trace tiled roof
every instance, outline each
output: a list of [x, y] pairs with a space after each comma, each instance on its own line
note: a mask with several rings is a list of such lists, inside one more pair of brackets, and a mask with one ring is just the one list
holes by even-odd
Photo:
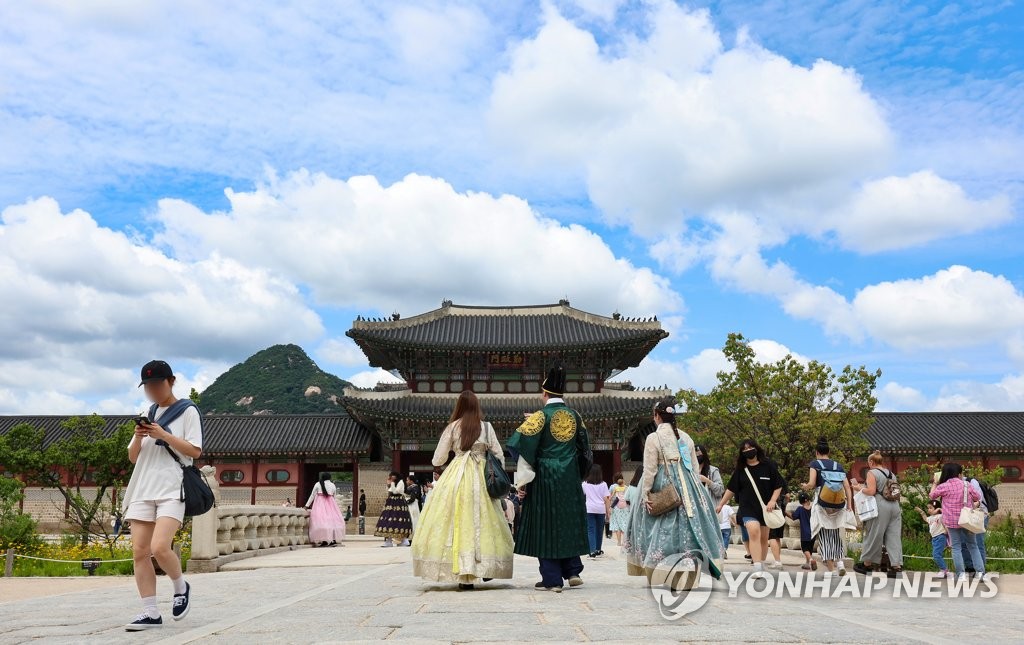
[[[15, 426], [27, 423], [37, 428], [41, 428], [45, 430], [43, 442], [43, 448], [47, 447], [54, 442], [69, 437], [71, 433], [61, 425], [73, 415], [66, 416], [0, 416], [0, 435], [4, 435]], [[135, 416], [103, 416], [104, 423], [103, 434], [109, 436], [120, 426], [131, 421]]]
[[959, 452], [974, 453], [1024, 453], [1024, 412], [945, 412], [927, 413], [909, 412], [905, 413], [875, 413], [873, 423], [865, 435], [870, 446], [883, 452], [902, 453], [934, 452], [938, 450], [947, 454]]
[[[279, 455], [364, 453], [370, 449], [371, 433], [346, 414], [330, 415], [207, 415], [203, 417], [204, 437], [204, 456], [245, 455]], [[49, 444], [69, 434], [60, 424], [69, 417], [62, 416], [0, 416], [0, 434], [4, 434], [19, 423], [28, 423], [46, 430], [45, 445]], [[119, 425], [131, 422], [132, 416], [106, 416], [104, 433], [109, 436]]]
[[[365, 420], [384, 418], [423, 421], [445, 426], [458, 398], [458, 394], [414, 394], [409, 391], [384, 395], [354, 390], [350, 388], [340, 402], [356, 417]], [[652, 390], [621, 393], [570, 394], [565, 397], [566, 403], [578, 411], [585, 421], [600, 419], [644, 419], [650, 416], [655, 403], [670, 393], [665, 390]], [[526, 412], [535, 412], [540, 406], [539, 395], [479, 394], [479, 399], [486, 418], [496, 424], [520, 424]]]
[[204, 418], [204, 430], [207, 436], [204, 452], [210, 455], [245, 454], [261, 455], [266, 454], [332, 454], [369, 452], [372, 433], [346, 414], [331, 415], [258, 415], [252, 416], [232, 415], [228, 416], [212, 415]]
[[359, 317], [347, 333], [365, 348], [365, 343], [381, 343], [397, 347], [487, 351], [525, 351], [550, 349], [563, 350], [651, 342], [655, 343], [668, 336], [656, 318], [641, 320], [599, 316], [574, 309], [564, 301], [556, 305], [521, 307], [471, 307], [445, 303], [440, 309], [406, 319], [366, 320]]

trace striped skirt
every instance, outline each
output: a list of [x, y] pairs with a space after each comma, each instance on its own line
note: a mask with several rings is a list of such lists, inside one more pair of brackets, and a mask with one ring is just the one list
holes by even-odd
[[819, 554], [823, 561], [841, 561], [845, 556], [845, 550], [841, 534], [841, 529], [827, 529], [823, 528], [819, 530], [817, 537]]

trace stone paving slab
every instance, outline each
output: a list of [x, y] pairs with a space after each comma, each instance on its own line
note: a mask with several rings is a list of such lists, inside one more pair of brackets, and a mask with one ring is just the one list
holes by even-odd
[[[220, 573], [189, 575], [193, 590], [193, 608], [186, 620], [176, 623], [169, 619], [170, 584], [162, 577], [157, 586], [166, 623], [162, 629], [139, 633], [125, 633], [122, 625], [138, 612], [138, 602], [132, 581], [49, 597], [34, 597], [0, 603], [0, 645], [88, 643], [315, 643], [400, 641], [414, 643], [561, 641], [566, 642], [816, 642], [841, 643], [952, 642], [984, 625], [986, 642], [1019, 642], [1024, 628], [1024, 594], [1003, 593], [992, 599], [892, 599], [891, 582], [868, 598], [755, 599], [742, 594], [730, 599], [724, 584], [716, 586], [703, 609], [673, 621], [662, 618], [644, 578], [626, 577], [624, 563], [613, 546], [597, 561], [585, 560], [584, 586], [557, 594], [533, 589], [538, 578], [535, 559], [516, 558], [514, 579], [480, 584], [475, 591], [459, 592], [452, 586], [412, 578], [409, 548], [379, 549], [376, 542], [364, 541], [337, 549], [307, 549], [239, 561]], [[726, 570], [736, 573], [751, 570], [739, 553], [726, 563]], [[799, 555], [784, 561], [799, 565]]]

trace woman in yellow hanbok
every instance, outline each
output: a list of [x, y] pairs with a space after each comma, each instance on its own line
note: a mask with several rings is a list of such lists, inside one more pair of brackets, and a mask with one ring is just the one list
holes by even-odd
[[499, 499], [492, 499], [487, 492], [484, 477], [484, 467], [488, 450], [504, 463], [502, 448], [490, 423], [484, 421], [478, 398], [469, 390], [460, 395], [450, 421], [440, 437], [432, 460], [433, 466], [440, 466], [447, 462], [450, 452], [455, 451], [455, 457], [434, 484], [429, 500], [422, 510], [412, 548], [414, 575], [433, 581], [459, 583], [459, 589], [471, 589], [478, 578], [487, 581], [494, 578], [512, 579], [513, 561], [513, 539]]

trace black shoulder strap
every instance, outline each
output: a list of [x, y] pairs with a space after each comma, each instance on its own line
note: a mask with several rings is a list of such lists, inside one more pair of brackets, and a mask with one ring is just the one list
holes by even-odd
[[166, 429], [170, 424], [184, 413], [189, 407], [197, 407], [194, 402], [186, 398], [178, 400], [167, 408], [158, 420], [152, 418], [157, 409], [157, 405], [152, 406], [150, 410], [150, 418], [153, 423], [157, 423]]
[[[160, 416], [159, 420], [152, 419], [159, 407], [155, 404], [151, 406], [149, 415], [152, 423], [157, 423], [166, 430], [169, 431], [168, 426], [185, 412], [189, 407], [197, 407], [194, 402], [189, 399], [186, 398], [178, 400], [166, 409], [164, 413]], [[184, 467], [184, 464], [175, 452], [165, 441], [161, 443], [170, 455], [180, 466]]]

